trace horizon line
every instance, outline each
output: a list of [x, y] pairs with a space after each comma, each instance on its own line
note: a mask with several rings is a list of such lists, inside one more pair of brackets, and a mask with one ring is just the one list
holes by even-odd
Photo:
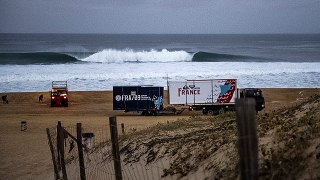
[[318, 33], [79, 33], [61, 32], [19, 32], [0, 32], [0, 34], [65, 34], [92, 35], [299, 35], [316, 34], [320, 34], [320, 32]]

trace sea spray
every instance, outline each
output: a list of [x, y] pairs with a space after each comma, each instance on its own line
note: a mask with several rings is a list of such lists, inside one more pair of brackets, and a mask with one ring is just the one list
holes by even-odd
[[94, 62], [109, 63], [114, 63], [135, 62], [172, 62], [191, 61], [193, 56], [193, 55], [185, 51], [179, 50], [181, 51], [168, 51], [167, 49], [157, 50], [151, 49], [153, 50], [148, 51], [142, 50], [144, 51], [135, 51], [131, 49], [118, 50], [114, 49], [105, 49], [103, 50], [98, 52], [89, 56], [89, 57], [82, 59], [82, 61]]

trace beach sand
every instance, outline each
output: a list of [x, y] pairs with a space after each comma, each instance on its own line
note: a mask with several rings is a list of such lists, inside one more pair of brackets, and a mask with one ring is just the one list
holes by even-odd
[[[8, 96], [9, 104], [0, 104], [0, 142], [1, 146], [0, 155], [0, 179], [53, 179], [53, 168], [49, 146], [46, 132], [46, 128], [54, 128], [59, 120], [65, 126], [73, 126], [77, 123], [81, 123], [85, 126], [96, 127], [108, 126], [109, 117], [117, 115], [117, 119], [118, 123], [124, 123], [126, 127], [142, 128], [160, 123], [186, 118], [192, 115], [201, 115], [201, 111], [195, 112], [184, 111], [181, 115], [149, 116], [141, 116], [137, 114], [129, 114], [119, 111], [112, 111], [112, 91], [87, 91], [75, 92], [71, 91], [69, 98], [69, 107], [50, 107], [50, 96], [49, 92], [28, 92], [6, 93]], [[305, 89], [301, 88], [266, 88], [262, 89], [266, 102], [266, 108], [259, 114], [263, 114], [277, 109], [281, 107], [289, 107], [314, 94], [320, 94], [320, 88]], [[27, 121], [27, 131], [21, 131], [21, 121]], [[38, 103], [38, 97], [42, 93], [44, 97], [44, 102]], [[1, 97], [5, 93], [0, 93]]]

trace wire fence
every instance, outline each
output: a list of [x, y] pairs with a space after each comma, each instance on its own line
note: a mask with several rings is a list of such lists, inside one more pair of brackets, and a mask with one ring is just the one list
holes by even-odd
[[[86, 179], [115, 179], [114, 161], [112, 155], [110, 132], [110, 125], [106, 125], [101, 127], [93, 127], [87, 126], [82, 128], [82, 135], [89, 133], [93, 133], [95, 137], [90, 137], [90, 139], [86, 141], [86, 137], [82, 137], [82, 142], [84, 145], [84, 155]], [[164, 165], [162, 161], [158, 161], [152, 165], [146, 165], [142, 163], [127, 164], [123, 165], [123, 179], [151, 179], [160, 179], [161, 177]], [[71, 136], [65, 135], [63, 142], [65, 151], [64, 156], [67, 175], [68, 179], [80, 179], [79, 154], [77, 147], [77, 143]], [[59, 151], [57, 147], [58, 139], [57, 128], [49, 128], [49, 137], [53, 148], [52, 151], [57, 170], [56, 179], [63, 179], [63, 175], [61, 171]], [[124, 126], [118, 128], [122, 135], [131, 133], [139, 130], [138, 126], [131, 125], [131, 126], [124, 128]], [[77, 131], [77, 127], [75, 126], [62, 127], [66, 131], [74, 137], [76, 137]], [[121, 157], [122, 161], [125, 159]]]
[[[243, 134], [243, 131], [237, 132], [236, 122], [234, 113], [227, 118], [223, 117], [219, 120], [215, 119], [211, 121], [204, 121], [195, 117], [191, 120], [182, 120], [160, 124], [146, 128], [136, 125], [125, 126], [125, 124], [117, 124], [115, 116], [110, 118], [110, 124], [98, 127], [90, 127], [89, 125], [82, 127], [80, 123], [74, 126], [63, 127], [59, 121], [56, 128], [47, 129], [50, 147], [52, 155], [55, 172], [55, 179], [70, 179], [75, 180], [82, 179], [130, 179], [134, 180], [163, 179], [208, 179], [221, 178], [224, 172], [235, 172], [231, 177], [237, 178], [239, 173], [233, 171], [239, 168], [238, 165], [239, 158], [237, 152], [237, 134], [240, 134], [239, 141], [242, 145], [240, 164], [240, 168], [248, 174], [241, 174], [245, 178], [256, 177], [257, 173], [257, 167], [252, 167], [251, 163], [257, 165], [257, 140], [255, 124], [248, 126], [248, 122], [237, 123], [241, 126], [246, 126], [247, 130], [252, 127], [251, 134]], [[255, 116], [254, 105], [252, 109], [248, 108], [243, 110], [244, 112], [250, 110], [251, 112], [239, 117], [238, 121], [246, 121], [250, 115], [250, 121], [255, 121]], [[217, 160], [216, 157], [211, 155], [222, 153], [221, 159]], [[112, 119], [116, 121], [113, 124]]]

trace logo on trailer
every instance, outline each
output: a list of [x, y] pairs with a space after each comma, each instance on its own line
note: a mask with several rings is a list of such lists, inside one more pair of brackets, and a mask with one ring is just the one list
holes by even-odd
[[115, 98], [116, 101], [149, 101], [152, 99], [147, 95], [116, 95]]
[[186, 85], [182, 88], [178, 88], [178, 96], [187, 95], [199, 95], [200, 93], [200, 87], [196, 87], [195, 85], [190, 85], [188, 86]]
[[121, 101], [121, 96], [120, 95], [116, 95], [115, 100], [117, 101]]
[[221, 91], [217, 100], [218, 103], [229, 103], [232, 98], [234, 93], [236, 89], [236, 80], [232, 79], [230, 80], [226, 80], [224, 84], [222, 85], [220, 85], [220, 91]]
[[154, 95], [152, 101], [154, 102], [155, 108], [156, 110], [160, 110], [162, 105], [163, 105], [163, 97], [162, 96], [158, 97]]

